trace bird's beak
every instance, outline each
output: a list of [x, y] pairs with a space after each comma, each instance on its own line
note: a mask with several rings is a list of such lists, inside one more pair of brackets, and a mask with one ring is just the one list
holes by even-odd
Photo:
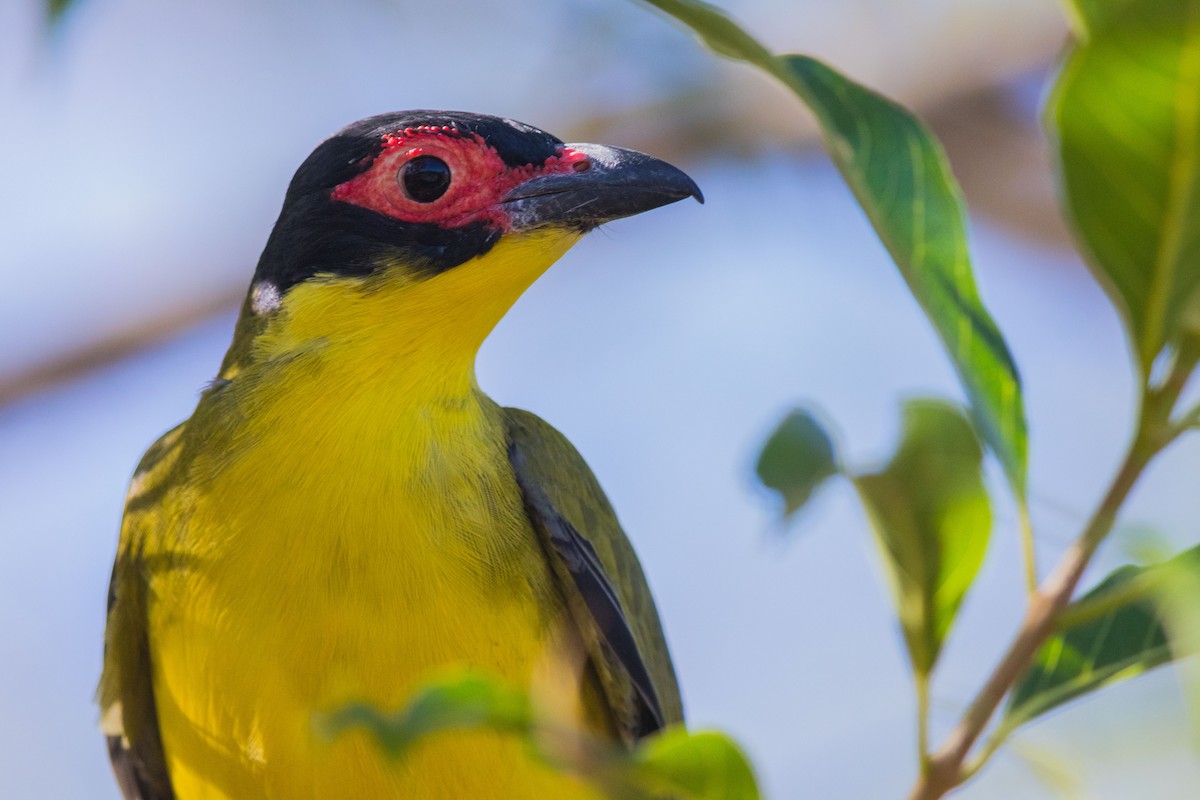
[[640, 213], [690, 197], [704, 203], [702, 193], [694, 181], [682, 171], [668, 163], [636, 151], [593, 144], [567, 144], [568, 149], [586, 156], [587, 167], [581, 170], [537, 176], [517, 186], [505, 196], [502, 204], [514, 231], [553, 225], [589, 229], [606, 222]]

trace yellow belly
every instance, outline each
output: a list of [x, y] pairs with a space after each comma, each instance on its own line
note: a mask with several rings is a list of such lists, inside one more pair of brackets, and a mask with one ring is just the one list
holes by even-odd
[[[423, 433], [408, 428], [356, 435], [325, 424], [325, 439], [300, 442], [280, 426], [264, 427], [241, 453], [207, 472], [204, 462], [193, 466], [201, 479], [174, 501], [170, 569], [154, 571], [150, 583], [149, 634], [157, 705], [166, 756], [178, 800], [335, 798], [508, 799], [515, 798], [595, 798], [585, 787], [542, 766], [513, 738], [486, 732], [447, 733], [432, 738], [400, 761], [391, 760], [360, 730], [326, 741], [313, 724], [317, 716], [352, 702], [366, 702], [386, 711], [401, 707], [427, 676], [455, 665], [471, 665], [537, 691], [569, 673], [575, 681], [567, 716], [596, 732], [608, 729], [607, 714], [594, 681], [583, 677], [579, 645], [504, 456], [502, 432], [487, 414], [473, 408], [448, 412]], [[433, 443], [457, 442], [448, 452]]]

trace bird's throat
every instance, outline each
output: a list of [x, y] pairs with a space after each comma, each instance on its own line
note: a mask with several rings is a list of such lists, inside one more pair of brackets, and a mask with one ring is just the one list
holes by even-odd
[[505, 237], [487, 254], [448, 271], [430, 277], [404, 263], [382, 258], [378, 272], [366, 278], [316, 278], [293, 287], [274, 311], [251, 332], [245, 325], [238, 335], [254, 336], [246, 360], [260, 372], [282, 363], [306, 362], [312, 379], [343, 381], [366, 388], [365, 384], [389, 384], [414, 401], [462, 395], [474, 388], [474, 359], [483, 341], [525, 290], [578, 240], [579, 234], [570, 231], [549, 229]]

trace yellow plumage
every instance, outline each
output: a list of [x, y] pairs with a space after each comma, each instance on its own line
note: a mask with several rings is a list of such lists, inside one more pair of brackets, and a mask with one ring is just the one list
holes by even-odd
[[[384, 272], [374, 285], [335, 280], [296, 288], [285, 310], [260, 337], [252, 365], [241, 367], [233, 396], [212, 401], [218, 419], [192, 421], [216, 438], [148, 519], [134, 515], [127, 524], [147, 527], [144, 560], [171, 565], [151, 573], [148, 629], [160, 726], [175, 790], [180, 798], [341, 797], [401, 796], [427, 798], [594, 796], [530, 759], [518, 741], [487, 733], [448, 734], [431, 741], [398, 766], [389, 764], [363, 733], [323, 742], [313, 724], [314, 713], [362, 700], [384, 710], [400, 707], [423, 679], [449, 664], [464, 663], [530, 686], [536, 670], [568, 669], [579, 649], [509, 466], [501, 411], [476, 388], [473, 356], [483, 338], [526, 287], [576, 239], [555, 234], [510, 239], [497, 246], [479, 270], [452, 271], [418, 284]], [[602, 730], [608, 724], [594, 686], [577, 721]], [[467, 323], [449, 329], [435, 322], [467, 307]], [[135, 481], [130, 500], [158, 483], [145, 474]], [[173, 458], [156, 464], [158, 474], [170, 473]]]

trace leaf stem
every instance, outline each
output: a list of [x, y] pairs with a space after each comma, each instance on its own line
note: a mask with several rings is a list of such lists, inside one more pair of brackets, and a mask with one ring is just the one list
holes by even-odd
[[929, 730], [930, 696], [930, 676], [926, 673], [916, 673], [914, 677], [916, 691], [917, 709], [917, 738], [919, 762], [922, 772], [928, 768], [930, 757]]
[[1035, 540], [1028, 502], [1024, 497], [1018, 497], [1017, 502], [1018, 519], [1027, 591], [1031, 600], [1036, 595], [1038, 586], [1038, 573]]

